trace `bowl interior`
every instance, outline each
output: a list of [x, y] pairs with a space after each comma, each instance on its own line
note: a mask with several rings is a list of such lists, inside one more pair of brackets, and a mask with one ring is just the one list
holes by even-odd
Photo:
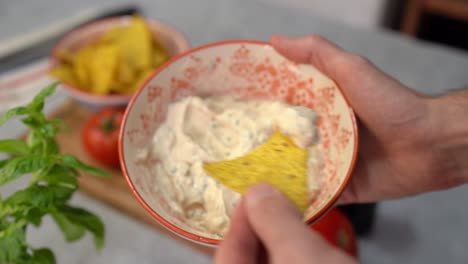
[[135, 95], [127, 111], [121, 139], [121, 156], [124, 172], [136, 196], [146, 209], [159, 221], [171, 230], [189, 239], [210, 244], [219, 243], [215, 234], [208, 234], [186, 223], [184, 217], [171, 209], [170, 204], [159, 192], [155, 185], [158, 176], [154, 169], [155, 159], [139, 159], [143, 148], [149, 143], [154, 132], [165, 118], [168, 106], [172, 102], [190, 95], [206, 96], [219, 95], [231, 95], [243, 99], [260, 98], [286, 102], [293, 105], [300, 105], [312, 108], [319, 116], [317, 123], [320, 136], [320, 145], [323, 155], [322, 186], [319, 196], [312, 202], [305, 215], [306, 220], [313, 221], [326, 211], [334, 202], [341, 192], [348, 178], [355, 159], [357, 147], [357, 134], [354, 115], [336, 84], [312, 66], [292, 63], [284, 58], [266, 43], [248, 42], [225, 42], [206, 46], [193, 50], [159, 70]]

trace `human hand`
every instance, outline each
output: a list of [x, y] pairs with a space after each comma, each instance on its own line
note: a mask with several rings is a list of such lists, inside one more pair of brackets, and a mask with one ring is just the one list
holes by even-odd
[[344, 252], [332, 246], [317, 233], [306, 226], [298, 211], [281, 192], [266, 184], [260, 184], [252, 187], [238, 205], [231, 219], [231, 226], [215, 255], [215, 263], [229, 264], [286, 263], [302, 264], [327, 263], [354, 264], [358, 262]]
[[468, 100], [456, 100], [445, 97], [434, 99], [415, 92], [382, 72], [364, 58], [347, 52], [318, 36], [312, 36], [300, 38], [289, 38], [273, 36], [271, 41], [276, 50], [293, 61], [312, 64], [338, 84], [359, 118], [359, 153], [354, 173], [341, 198], [340, 203], [368, 202], [402, 197], [430, 191], [449, 188], [468, 181], [468, 128], [464, 121], [468, 113]]

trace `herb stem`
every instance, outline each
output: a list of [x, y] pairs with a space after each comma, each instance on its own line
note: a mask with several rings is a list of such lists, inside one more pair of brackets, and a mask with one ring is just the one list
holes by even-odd
[[50, 164], [45, 168], [42, 169], [37, 172], [32, 174], [31, 180], [29, 184], [29, 186], [31, 186], [37, 183], [41, 177], [48, 174], [52, 168], [53, 168], [54, 164]]
[[40, 174], [41, 173], [35, 172], [37, 173], [33, 173], [31, 179], [29, 183], [29, 186], [35, 185], [39, 178]]
[[[10, 139], [0, 141], [0, 151], [15, 155], [9, 158], [0, 160], [1, 174], [0, 187], [22, 176], [30, 176], [27, 187], [19, 190], [7, 197], [0, 196], [0, 263], [55, 263], [55, 259], [52, 251], [48, 249], [35, 249], [28, 243], [26, 234], [31, 225], [40, 226], [44, 216], [57, 214], [60, 210], [60, 215], [54, 219], [67, 241], [74, 241], [80, 239], [86, 232], [90, 232], [94, 237], [97, 250], [103, 246], [104, 232], [104, 225], [98, 217], [85, 209], [73, 207], [67, 204], [78, 187], [77, 178], [80, 171], [90, 172], [97, 175], [107, 175], [102, 171], [83, 163], [70, 154], [61, 154], [56, 135], [59, 129], [57, 120], [47, 120], [43, 112], [44, 100], [54, 92], [56, 84], [54, 84], [39, 93], [30, 104], [8, 110], [0, 116], [0, 126], [15, 116], [25, 117], [20, 120], [31, 130], [25, 140]], [[17, 146], [11, 145], [15, 142]]]

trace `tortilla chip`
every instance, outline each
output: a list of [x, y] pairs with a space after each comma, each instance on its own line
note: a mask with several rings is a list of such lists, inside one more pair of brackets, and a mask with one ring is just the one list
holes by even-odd
[[93, 73], [90, 77], [92, 81], [91, 84], [91, 89], [93, 93], [100, 94], [104, 94], [108, 93], [111, 89], [111, 85], [113, 81], [118, 61], [117, 53], [118, 53], [117, 47], [113, 45], [100, 45], [93, 50], [92, 60], [88, 62], [89, 71]]
[[152, 60], [152, 64], [155, 69], [162, 65], [163, 64], [168, 60], [169, 60], [169, 54], [162, 49], [158, 48], [153, 50]]
[[115, 40], [115, 44], [119, 47], [121, 57], [124, 63], [126, 63], [132, 68], [136, 70], [142, 70], [147, 69], [152, 67], [152, 43], [153, 41], [151, 33], [145, 22], [141, 17], [135, 16], [133, 19], [131, 24], [122, 31], [121, 35]]
[[63, 82], [72, 84], [76, 87], [97, 94], [103, 94], [118, 93], [125, 94], [134, 92], [154, 70], [169, 59], [169, 55], [165, 50], [162, 45], [153, 35], [150, 29], [141, 16], [134, 16], [130, 24], [111, 29], [105, 33], [95, 41], [88, 44], [74, 53], [65, 50], [59, 51], [57, 57], [60, 63], [50, 74]]
[[75, 77], [74, 74], [73, 69], [69, 66], [64, 64], [64, 65], [59, 66], [52, 69], [49, 74], [54, 77], [64, 82], [74, 86], [79, 86], [78, 82]]
[[204, 168], [207, 174], [211, 176], [230, 189], [237, 192], [244, 194], [250, 186], [259, 183], [269, 183], [284, 193], [296, 206], [302, 212], [306, 211], [308, 204], [307, 177], [307, 162], [308, 152], [300, 148], [288, 137], [277, 131], [263, 144], [259, 146], [244, 156], [232, 160], [208, 163], [204, 163]]
[[88, 65], [89, 61], [91, 61], [94, 48], [95, 45], [90, 45], [78, 51], [75, 57], [74, 73], [81, 88], [88, 90], [91, 90], [90, 86], [91, 84], [91, 78], [92, 72], [90, 72]]

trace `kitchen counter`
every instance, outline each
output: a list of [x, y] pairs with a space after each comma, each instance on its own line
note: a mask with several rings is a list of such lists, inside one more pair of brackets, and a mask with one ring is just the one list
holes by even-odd
[[[321, 34], [347, 49], [364, 55], [385, 71], [416, 90], [429, 94], [440, 94], [450, 89], [468, 87], [468, 54], [458, 50], [413, 40], [391, 32], [362, 30], [320, 19], [296, 9], [284, 9], [262, 2], [242, 0], [149, 1], [133, 1], [140, 4], [145, 15], [168, 22], [186, 33], [193, 46], [219, 40], [232, 39], [254, 39], [267, 40], [273, 32], [296, 36], [312, 33]], [[360, 255], [362, 263], [468, 263], [468, 257], [468, 210], [465, 205], [468, 200], [468, 186], [463, 186], [449, 191], [432, 193], [402, 200], [383, 202], [379, 204], [377, 221], [372, 236], [360, 240]], [[102, 216], [107, 228], [106, 246], [102, 252], [96, 254], [90, 236], [77, 243], [65, 244], [61, 235], [50, 219], [46, 219], [42, 228], [29, 235], [36, 246], [51, 245], [57, 255], [58, 263], [210, 263], [210, 257], [186, 247], [138, 222], [82, 194], [78, 194], [74, 199], [73, 203], [93, 210]], [[62, 0], [45, 0], [41, 1], [0, 1], [0, 43], [12, 37], [29, 32], [81, 12], [99, 7], [114, 6], [125, 1], [99, 1], [85, 0], [80, 1]], [[23, 131], [15, 122], [0, 130], [0, 138], [18, 135]], [[3, 194], [13, 191], [14, 187], [0, 189]], [[53, 109], [55, 105], [50, 105], [49, 110]]]

